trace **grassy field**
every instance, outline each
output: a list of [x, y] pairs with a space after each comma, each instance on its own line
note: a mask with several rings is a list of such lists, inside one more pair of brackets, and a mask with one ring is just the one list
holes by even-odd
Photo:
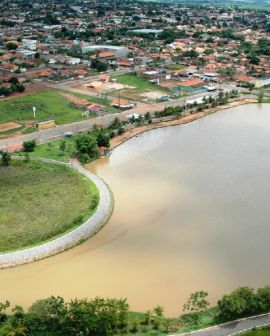
[[118, 110], [110, 105], [110, 101], [106, 99], [104, 99], [94, 96], [89, 96], [89, 95], [76, 92], [64, 90], [61, 90], [61, 92], [71, 94], [79, 98], [88, 100], [89, 102], [93, 102], [105, 106], [105, 110], [108, 112], [112, 113], [119, 112]]
[[148, 79], [139, 76], [133, 75], [119, 75], [114, 77], [112, 77], [118, 81], [116, 82], [126, 85], [131, 86], [135, 88], [137, 94], [139, 94], [148, 91], [157, 91], [155, 90], [162, 91], [167, 91], [163, 88], [157, 85], [150, 83]]
[[[69, 162], [70, 159], [72, 155], [75, 151], [75, 144], [74, 140], [70, 138], [66, 138], [66, 139], [59, 140], [55, 140], [51, 142], [37, 145], [37, 146], [34, 152], [29, 153], [30, 156], [35, 157], [39, 157], [56, 160], [64, 162]], [[66, 149], [63, 153], [60, 149], [60, 145], [61, 145], [64, 140], [66, 144]]]
[[51, 90], [33, 94], [31, 95], [0, 102], [0, 123], [4, 123], [10, 121], [18, 121], [33, 120], [33, 115], [32, 108], [34, 105], [37, 109], [37, 113], [36, 115], [38, 121], [43, 121], [53, 119], [55, 120], [57, 124], [62, 124], [82, 120], [83, 118], [81, 115], [81, 110], [76, 108], [71, 105], [67, 98], [63, 97], [59, 92]]
[[9, 167], [0, 167], [0, 252], [19, 249], [34, 245], [51, 239], [72, 229], [79, 225], [94, 212], [98, 202], [98, 192], [95, 186], [86, 178], [69, 168], [61, 165], [53, 164], [47, 164], [35, 161], [23, 162], [24, 161], [13, 160]]
[[[11, 121], [22, 123], [27, 120], [33, 120], [33, 106], [37, 107], [37, 114], [36, 112], [37, 121], [44, 121], [54, 119], [57, 124], [66, 124], [77, 121], [83, 120], [86, 118], [81, 115], [81, 110], [71, 105], [69, 100], [61, 94], [61, 91], [51, 90], [46, 90], [48, 91], [41, 92], [18, 98], [11, 99], [6, 101], [0, 102], [0, 124], [2, 124]], [[90, 102], [95, 102], [104, 105], [106, 110], [111, 113], [117, 111], [113, 108], [112, 108], [107, 100], [71, 92], [73, 95], [87, 100]], [[89, 117], [94, 117], [94, 114], [90, 114]], [[31, 132], [29, 128], [26, 132]]]
[[245, 336], [270, 336], [270, 327], [264, 327], [266, 328], [255, 329], [242, 334], [240, 335]]
[[176, 70], [180, 70], [184, 69], [184, 66], [177, 64], [171, 64], [167, 65], [168, 70], [169, 69]]

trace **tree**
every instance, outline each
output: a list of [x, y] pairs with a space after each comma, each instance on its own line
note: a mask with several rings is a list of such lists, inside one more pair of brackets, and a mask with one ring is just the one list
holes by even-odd
[[17, 77], [12, 77], [7, 81], [10, 83], [15, 85], [19, 83], [19, 82]]
[[10, 302], [8, 301], [4, 302], [6, 303], [1, 303], [0, 301], [0, 323], [4, 322], [7, 318], [6, 312], [5, 314], [6, 309], [10, 307]]
[[9, 42], [6, 44], [6, 48], [9, 50], [16, 50], [18, 48], [18, 44], [13, 42]]
[[97, 71], [102, 72], [107, 71], [108, 67], [108, 64], [103, 62], [98, 62], [96, 67]]
[[98, 130], [96, 138], [97, 139], [97, 143], [98, 147], [105, 147], [109, 148], [110, 146], [110, 139], [109, 135], [106, 134], [104, 130], [105, 129], [102, 129]]
[[253, 289], [246, 287], [241, 287], [228, 294], [224, 295], [222, 299], [218, 301], [218, 306], [220, 311], [219, 315], [219, 319], [223, 321], [227, 321], [249, 316], [256, 313], [258, 310], [258, 306], [256, 296]]
[[86, 161], [88, 156], [88, 161], [91, 159], [95, 158], [97, 155], [97, 143], [96, 139], [93, 135], [89, 134], [82, 134], [78, 136], [77, 136], [75, 141], [77, 150], [79, 155], [78, 156], [79, 160], [86, 163], [85, 159]]
[[23, 144], [23, 152], [33, 152], [35, 149], [37, 145], [36, 140], [31, 140], [27, 141], [24, 141]]
[[258, 303], [259, 311], [262, 312], [269, 312], [270, 308], [270, 285], [268, 285], [266, 286], [258, 289], [257, 294]]
[[10, 154], [8, 152], [4, 151], [2, 154], [1, 159], [1, 165], [5, 167], [7, 167], [8, 166], [11, 159]]
[[207, 300], [208, 293], [204, 291], [198, 291], [196, 292], [191, 294], [190, 297], [183, 307], [183, 310], [189, 312], [189, 314], [183, 315], [183, 318], [185, 322], [189, 324], [193, 324], [197, 325], [199, 323], [200, 319], [201, 318], [200, 313], [204, 311], [208, 308], [209, 304]]
[[60, 151], [64, 154], [64, 153], [66, 149], [66, 141], [62, 141], [59, 147]]
[[258, 102], [261, 103], [263, 102], [264, 96], [264, 90], [262, 89], [260, 89], [258, 93]]
[[198, 291], [196, 292], [191, 294], [190, 297], [186, 303], [184, 304], [183, 309], [184, 311], [195, 312], [200, 312], [204, 311], [208, 308], [209, 304], [209, 303], [206, 298], [208, 297], [208, 293], [205, 291]]
[[249, 59], [250, 64], [257, 65], [260, 63], [260, 58], [256, 55], [252, 53], [253, 54], [249, 54], [247, 57], [248, 61]]
[[51, 335], [60, 336], [66, 333], [64, 331], [67, 312], [67, 308], [63, 298], [53, 296], [43, 300], [39, 300], [34, 303], [30, 308], [25, 319], [25, 323], [30, 335], [36, 336], [41, 335]]
[[25, 326], [18, 324], [13, 324], [9, 322], [7, 323], [6, 323], [0, 331], [0, 336], [27, 336], [27, 329]]

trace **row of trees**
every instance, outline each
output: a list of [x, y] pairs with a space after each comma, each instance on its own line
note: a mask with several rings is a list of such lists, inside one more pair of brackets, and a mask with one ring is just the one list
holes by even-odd
[[110, 299], [96, 298], [92, 300], [80, 300], [76, 299], [66, 303], [63, 298], [51, 296], [50, 298], [39, 300], [32, 305], [26, 313], [22, 307], [16, 306], [12, 310], [12, 314], [8, 316], [6, 312], [10, 305], [8, 301], [0, 305], [0, 335], [5, 336], [12, 335], [25, 336], [49, 336], [53, 335], [55, 336], [102, 335], [108, 335], [117, 330], [121, 330], [127, 326], [129, 307], [125, 299]]
[[166, 107], [163, 111], [155, 112], [155, 116], [159, 118], [160, 117], [175, 116], [181, 116], [185, 114], [192, 114], [198, 112], [200, 112], [208, 108], [213, 108], [228, 103], [229, 99], [233, 99], [238, 97], [239, 95], [238, 91], [237, 90], [233, 90], [229, 92], [226, 92], [220, 91], [217, 97], [214, 98], [210, 96], [211, 97], [204, 97], [202, 102], [200, 104], [196, 101], [180, 106], [170, 107]]
[[[185, 325], [195, 326], [199, 324], [202, 318], [209, 308], [208, 293], [204, 291], [199, 291], [191, 294], [183, 308], [185, 314], [176, 319], [167, 319], [164, 315], [164, 308], [159, 305], [152, 310], [148, 310], [143, 314], [134, 314], [129, 311], [129, 306], [126, 299], [110, 299], [96, 298], [92, 300], [83, 299], [83, 300], [76, 299], [66, 303], [63, 298], [53, 296], [49, 298], [37, 301], [25, 312], [21, 306], [15, 306], [11, 311], [9, 302], [0, 303], [0, 336], [52, 336], [77, 336], [81, 335], [86, 336], [92, 336], [120, 334], [124, 335], [129, 331], [135, 334], [144, 331], [154, 330], [167, 333], [174, 330], [175, 326], [181, 326]], [[256, 291], [249, 287], [240, 287], [230, 293], [223, 296], [218, 302], [218, 306], [211, 309], [212, 315], [212, 323], [219, 323], [268, 312], [270, 311], [270, 284]], [[11, 313], [7, 313], [8, 309]]]

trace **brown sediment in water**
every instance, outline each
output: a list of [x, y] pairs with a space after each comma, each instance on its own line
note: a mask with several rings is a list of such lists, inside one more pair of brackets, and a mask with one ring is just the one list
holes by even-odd
[[191, 293], [201, 289], [209, 292], [211, 304], [215, 304], [223, 294], [241, 285], [248, 285], [254, 288], [264, 286], [269, 280], [269, 242], [270, 226], [269, 199], [270, 191], [269, 180], [270, 158], [269, 154], [270, 140], [269, 128], [270, 118], [268, 105], [246, 105], [218, 113], [180, 127], [169, 127], [141, 134], [115, 149], [110, 157], [94, 162], [87, 167], [96, 172], [110, 187], [115, 197], [115, 210], [107, 225], [95, 236], [79, 246], [57, 256], [19, 267], [0, 271], [0, 303], [7, 299], [13, 303], [27, 307], [36, 300], [57, 294], [65, 298], [121, 297], [126, 297], [133, 311], [145, 311], [159, 305], [164, 306], [167, 317], [179, 315], [185, 302]]

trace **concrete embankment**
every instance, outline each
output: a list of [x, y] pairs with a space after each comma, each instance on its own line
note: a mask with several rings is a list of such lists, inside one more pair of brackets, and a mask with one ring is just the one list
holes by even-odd
[[[75, 229], [55, 239], [40, 245], [18, 251], [0, 254], [0, 269], [20, 265], [42, 259], [64, 251], [76, 245], [97, 233], [107, 221], [112, 213], [113, 209], [113, 196], [106, 184], [97, 176], [82, 167], [78, 161], [74, 159], [67, 165], [74, 169], [75, 169], [85, 176], [94, 183], [99, 193], [99, 204], [94, 214], [84, 223]], [[42, 159], [43, 162], [52, 163], [52, 162], [61, 164], [63, 164], [57, 161]]]

